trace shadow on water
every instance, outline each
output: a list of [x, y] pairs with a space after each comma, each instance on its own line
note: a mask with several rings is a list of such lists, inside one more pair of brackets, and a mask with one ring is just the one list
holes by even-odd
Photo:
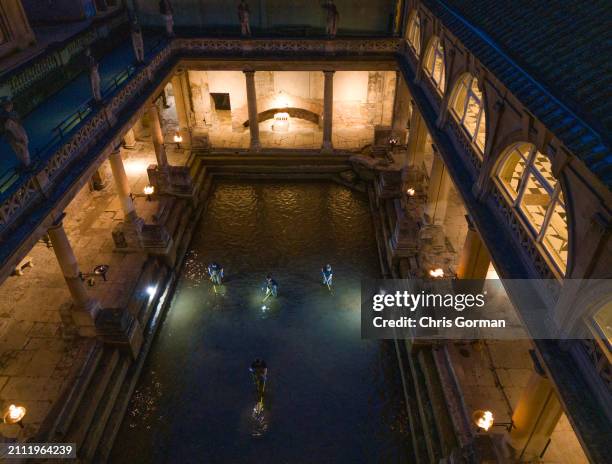
[[[409, 463], [410, 441], [393, 344], [360, 339], [360, 279], [379, 277], [378, 257], [366, 197], [331, 183], [261, 183], [221, 182], [217, 184], [207, 210], [197, 230], [171, 304], [157, 336], [118, 435], [109, 462], [118, 463]], [[269, 370], [262, 410], [256, 408], [258, 399], [248, 367], [256, 356], [266, 360]], [[206, 276], [206, 264], [215, 260], [223, 265], [227, 276], [224, 285], [214, 288]], [[262, 288], [267, 272], [271, 272], [279, 285], [279, 299], [263, 302]], [[331, 291], [320, 282], [320, 268], [330, 262], [334, 269], [334, 285]]]

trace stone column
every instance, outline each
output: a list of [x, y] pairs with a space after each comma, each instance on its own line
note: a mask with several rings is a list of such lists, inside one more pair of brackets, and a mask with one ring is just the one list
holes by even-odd
[[541, 454], [553, 432], [563, 412], [560, 402], [551, 382], [544, 373], [535, 371], [532, 375], [528, 384], [522, 392], [512, 417], [512, 421], [514, 426], [509, 434], [508, 441], [510, 445], [515, 451], [515, 459], [520, 462], [531, 462]]
[[152, 140], [159, 169], [166, 169], [168, 164], [164, 143], [164, 138], [157, 106], [153, 102], [149, 109], [150, 129]]
[[420, 168], [423, 164], [426, 147], [428, 132], [426, 124], [416, 106], [412, 105], [413, 109], [410, 119], [410, 125], [408, 138], [407, 155], [407, 165], [414, 166]]
[[190, 70], [188, 72], [190, 87], [195, 118], [195, 122], [196, 128], [205, 131], [207, 127], [212, 126], [213, 118], [213, 111], [211, 101], [207, 71], [194, 71]]
[[127, 176], [125, 171], [119, 147], [110, 154], [109, 159], [117, 192], [119, 197], [122, 209], [124, 213], [125, 220], [132, 223], [137, 222], [139, 218], [136, 213], [133, 201], [130, 194], [130, 188]]
[[332, 133], [333, 113], [333, 79], [335, 71], [324, 71], [324, 94], [323, 129], [323, 134], [322, 153], [332, 153], [333, 151]]
[[257, 99], [255, 83], [255, 71], [251, 70], [245, 70], [244, 72], [246, 80], [246, 85], [248, 109], [250, 136], [251, 139], [250, 144], [250, 149], [253, 151], [259, 151], [261, 147], [259, 135], [259, 128], [257, 104]]
[[187, 98], [188, 98], [183, 87], [183, 81], [185, 77], [185, 71], [178, 71], [172, 78], [172, 85], [179, 128], [179, 132], [183, 139], [181, 145], [186, 148], [191, 148], [191, 128], [189, 115], [190, 107]]
[[[411, 116], [410, 113], [410, 94], [407, 85], [402, 75], [398, 70], [396, 81], [396, 89], [394, 106], [392, 128], [393, 132], [403, 137], [406, 132], [409, 120]], [[402, 143], [404, 143], [404, 139], [402, 137]]]
[[123, 140], [123, 144], [124, 148], [128, 149], [132, 149], [135, 148], [136, 144], [136, 139], [135, 134], [133, 129], [132, 128], [128, 130], [124, 136]]
[[74, 253], [63, 226], [63, 216], [48, 229], [48, 234], [51, 244], [73, 300], [74, 306], [71, 315], [80, 335], [87, 336], [95, 336], [95, 320], [100, 308], [99, 302], [90, 296], [80, 275], [79, 267]]
[[429, 181], [427, 200], [427, 204], [424, 211], [427, 223], [431, 225], [443, 225], [445, 219], [448, 201], [448, 196], [451, 184], [451, 180], [448, 173], [445, 165], [437, 150], [434, 149], [434, 153], [432, 169]]
[[93, 174], [90, 180], [90, 186], [91, 190], [98, 191], [103, 190], [106, 186], [106, 182], [105, 177], [102, 170], [102, 167], [99, 167]]
[[468, 229], [463, 249], [461, 251], [457, 268], [457, 277], [460, 279], [470, 279], [479, 280], [486, 279], [487, 274], [491, 261], [489, 253], [478, 232], [473, 225], [472, 221], [466, 216], [468, 225]]

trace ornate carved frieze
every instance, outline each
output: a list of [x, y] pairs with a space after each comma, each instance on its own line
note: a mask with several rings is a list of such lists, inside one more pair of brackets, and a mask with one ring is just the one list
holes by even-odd
[[185, 53], [229, 54], [260, 54], [264, 55], [277, 54], [350, 54], [354, 55], [391, 53], [395, 53], [399, 51], [401, 43], [399, 39], [336, 40], [300, 40], [294, 39], [264, 40], [214, 39], [194, 38], [192, 39], [177, 39], [173, 45], [173, 50]]

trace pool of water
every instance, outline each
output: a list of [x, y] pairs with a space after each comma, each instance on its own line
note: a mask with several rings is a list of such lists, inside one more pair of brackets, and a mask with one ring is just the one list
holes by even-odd
[[[373, 228], [365, 196], [331, 183], [259, 183], [218, 182], [207, 210], [198, 227], [170, 307], [151, 350], [114, 447], [110, 463], [376, 463], [409, 463], [409, 440], [394, 349], [389, 343], [360, 339], [359, 287], [361, 278], [379, 278], [379, 267]], [[258, 398], [248, 368], [255, 357], [264, 358], [269, 368], [263, 416], [254, 417], [253, 410]], [[279, 297], [263, 310], [261, 287], [269, 271], [279, 283]], [[214, 288], [205, 275], [206, 264], [214, 259], [225, 267], [225, 285]], [[320, 267], [329, 261], [334, 269], [334, 284], [331, 291], [320, 282]]]

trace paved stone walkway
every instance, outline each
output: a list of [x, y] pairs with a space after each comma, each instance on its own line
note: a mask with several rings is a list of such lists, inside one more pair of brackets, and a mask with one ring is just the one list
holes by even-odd
[[[62, 315], [69, 311], [71, 298], [53, 251], [41, 242], [32, 249], [29, 255], [32, 259], [33, 267], [25, 269], [22, 276], [10, 276], [0, 287], [0, 402], [4, 408], [13, 402], [27, 407], [27, 414], [23, 421], [25, 428], [21, 429], [16, 425], [11, 426], [0, 423], [0, 435], [23, 439], [33, 435], [62, 391], [69, 386], [93, 343], [91, 339], [74, 337], [70, 329], [62, 320]], [[97, 277], [95, 286], [89, 288], [91, 294], [100, 300], [104, 307], [119, 306], [127, 301], [146, 257], [143, 253], [124, 254], [115, 252], [111, 231], [123, 217], [108, 163], [106, 161], [101, 169], [107, 185], [103, 191], [91, 191], [86, 185], [66, 209], [64, 225], [82, 272], [91, 272], [96, 264], [110, 265], [106, 283]], [[141, 192], [147, 182], [146, 167], [156, 161], [151, 143], [138, 142], [134, 150], [122, 150], [125, 168], [133, 191], [136, 195], [136, 210], [144, 208], [145, 199]], [[168, 150], [170, 164], [183, 164], [188, 154], [182, 151]]]
[[[493, 411], [496, 423], [509, 423], [522, 391], [527, 385], [533, 370], [533, 362], [529, 353], [532, 344], [527, 340], [510, 340], [498, 341], [488, 340], [484, 345], [467, 343], [459, 345], [450, 345], [449, 352], [463, 392], [465, 404], [469, 412], [479, 409]], [[584, 464], [588, 461], [574, 432], [565, 414], [563, 414], [551, 438], [551, 442], [543, 458], [542, 463], [577, 464]]]

